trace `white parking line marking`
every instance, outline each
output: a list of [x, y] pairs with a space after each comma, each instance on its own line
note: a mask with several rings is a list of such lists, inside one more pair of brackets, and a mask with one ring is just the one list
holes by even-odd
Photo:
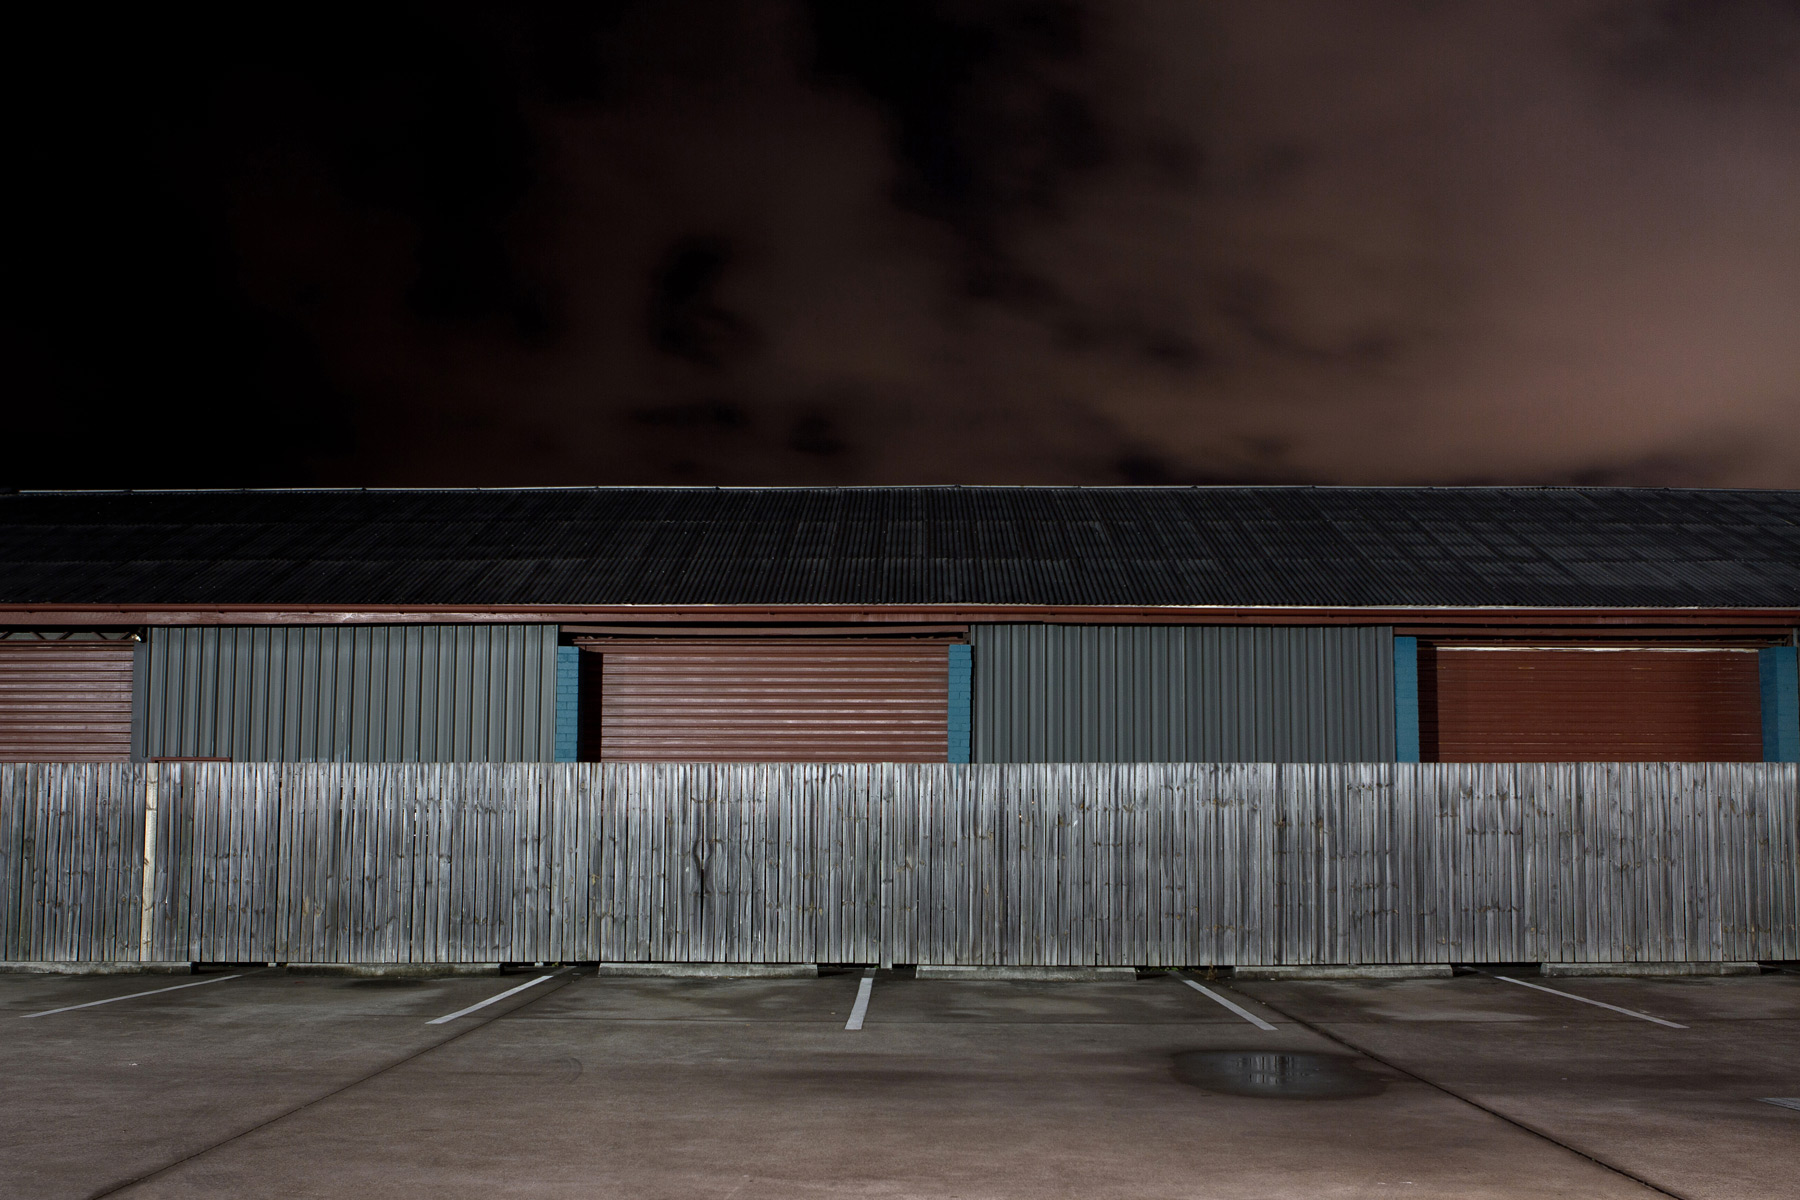
[[1490, 977], [1550, 994], [1560, 996], [1675, 1029], [1687, 1029], [1687, 1026], [1679, 1024], [1632, 1010], [1585, 997], [1502, 975], [1494, 975]]
[[535, 978], [477, 1003], [443, 1016], [427, 1021], [431, 1025], [440, 1025], [477, 1011], [507, 998], [554, 977], [556, 973], [552, 972]]
[[1760, 1098], [1760, 1102], [1793, 1110], [1800, 1111], [1800, 1098], [1768, 1097], [1770, 1098]]
[[871, 996], [874, 973], [873, 969], [867, 969], [860, 981], [856, 999], [845, 1027], [845, 1031], [860, 1031], [863, 1027], [865, 1017]]
[[1276, 1027], [1238, 1005], [1229, 999], [1192, 980], [1183, 978], [1182, 982], [1195, 989], [1250, 1023], [1265, 1031], [1274, 1031]]
[[33, 1013], [21, 1015], [22, 1020], [98, 1006], [136, 998], [226, 981], [241, 977], [234, 974], [143, 992], [125, 995]]

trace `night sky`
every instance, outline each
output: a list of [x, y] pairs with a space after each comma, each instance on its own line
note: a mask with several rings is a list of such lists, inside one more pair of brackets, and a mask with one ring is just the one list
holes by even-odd
[[624, 0], [578, 5], [254, 6], [39, 13], [9, 28], [5, 483], [7, 487], [361, 485], [1022, 483], [1555, 483], [1800, 486], [1800, 0], [1086, 0]]

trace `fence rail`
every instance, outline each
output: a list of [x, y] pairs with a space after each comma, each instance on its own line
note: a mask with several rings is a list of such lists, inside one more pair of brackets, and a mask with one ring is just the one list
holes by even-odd
[[[0, 958], [17, 961], [444, 962], [544, 960], [1147, 965], [1560, 961], [1690, 961], [1800, 958], [1796, 766], [1779, 764], [918, 765], [566, 764], [7, 764], [0, 767]], [[145, 887], [146, 830], [153, 867]]]

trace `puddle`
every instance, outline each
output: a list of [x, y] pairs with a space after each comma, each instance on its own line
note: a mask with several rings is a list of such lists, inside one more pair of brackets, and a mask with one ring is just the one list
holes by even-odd
[[1304, 1053], [1237, 1051], [1191, 1051], [1173, 1056], [1173, 1073], [1179, 1081], [1212, 1092], [1246, 1097], [1292, 1099], [1340, 1099], [1373, 1096], [1384, 1090], [1387, 1081], [1366, 1071], [1359, 1060], [1348, 1056]]

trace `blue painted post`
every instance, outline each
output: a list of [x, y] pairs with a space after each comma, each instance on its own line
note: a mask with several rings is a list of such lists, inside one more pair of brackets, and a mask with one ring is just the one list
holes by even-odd
[[1415, 763], [1420, 761], [1420, 736], [1417, 637], [1397, 636], [1393, 639], [1396, 755], [1396, 762]]
[[1796, 649], [1790, 646], [1763, 649], [1759, 653], [1759, 671], [1761, 687], [1764, 760], [1768, 762], [1800, 762], [1800, 673], [1797, 669]]
[[948, 647], [948, 748], [947, 761], [951, 763], [969, 763], [971, 754], [972, 678], [972, 648], [965, 644], [954, 644]]
[[555, 762], [578, 762], [579, 666], [581, 650], [572, 646], [558, 646], [556, 661], [556, 705]]

